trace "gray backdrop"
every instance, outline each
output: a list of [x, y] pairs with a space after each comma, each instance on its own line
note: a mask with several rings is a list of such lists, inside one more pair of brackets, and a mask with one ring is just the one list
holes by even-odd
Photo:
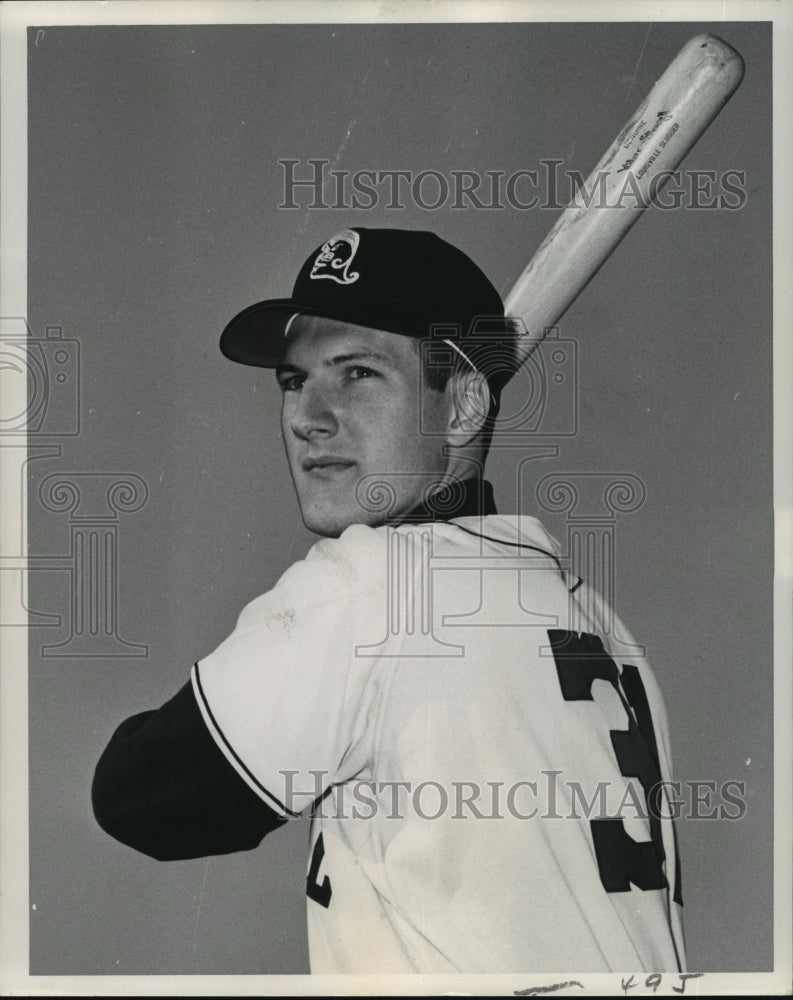
[[[540, 509], [535, 484], [547, 474], [632, 474], [647, 490], [642, 505], [615, 518], [617, 608], [646, 646], [667, 697], [677, 778], [683, 781], [746, 781], [746, 815], [740, 820], [687, 819], [679, 823], [690, 968], [695, 970], [758, 971], [772, 968], [772, 614], [770, 25], [626, 24], [388, 25], [32, 28], [29, 49], [29, 321], [35, 337], [60, 326], [70, 367], [68, 386], [56, 384], [53, 342], [42, 349], [53, 395], [47, 421], [31, 439], [30, 475], [30, 607], [49, 616], [30, 631], [30, 743], [31, 974], [306, 972], [304, 899], [307, 823], [290, 823], [251, 854], [167, 864], [147, 859], [105, 837], [92, 820], [88, 793], [95, 761], [120, 719], [166, 700], [186, 679], [191, 664], [226, 637], [243, 605], [268, 587], [314, 540], [299, 523], [276, 428], [278, 399], [271, 373], [229, 365], [216, 350], [219, 329], [234, 312], [258, 298], [288, 294], [298, 266], [313, 246], [347, 225], [429, 227], [470, 253], [505, 294], [559, 213], [551, 209], [422, 209], [407, 196], [404, 209], [309, 209], [305, 190], [297, 210], [282, 209], [283, 160], [327, 159], [345, 170], [538, 170], [543, 157], [586, 175], [685, 39], [708, 26], [742, 51], [748, 68], [743, 86], [685, 162], [686, 170], [746, 171], [742, 209], [651, 209], [564, 318], [559, 337], [577, 343], [577, 386], [567, 357], [563, 389], [544, 437], [498, 440], [488, 468], [501, 510], [535, 513], [564, 541], [570, 514]], [[80, 596], [99, 579], [117, 596], [115, 606], [98, 590], [96, 620], [69, 644]], [[518, 465], [538, 442], [556, 446], [557, 454]], [[504, 402], [507, 413], [519, 406], [525, 387], [515, 383]]]

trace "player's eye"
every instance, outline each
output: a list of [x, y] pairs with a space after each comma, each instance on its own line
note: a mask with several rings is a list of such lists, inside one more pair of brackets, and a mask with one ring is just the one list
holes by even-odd
[[305, 384], [305, 375], [302, 373], [283, 373], [278, 376], [278, 383], [282, 392], [289, 392], [298, 391]]
[[345, 370], [345, 374], [348, 379], [352, 381], [357, 381], [379, 376], [379, 373], [373, 369], [362, 365], [352, 365]]

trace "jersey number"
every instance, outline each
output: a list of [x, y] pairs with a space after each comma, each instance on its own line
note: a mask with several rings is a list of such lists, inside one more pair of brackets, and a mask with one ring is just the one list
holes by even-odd
[[310, 898], [324, 907], [329, 908], [332, 890], [328, 875], [324, 876], [322, 883], [317, 882], [317, 878], [321, 864], [324, 858], [324, 845], [323, 836], [320, 832], [313, 850], [307, 880], [306, 892]]
[[[621, 818], [592, 819], [590, 824], [601, 881], [606, 892], [629, 892], [632, 883], [643, 890], [664, 889], [668, 884], [664, 871], [665, 854], [660, 823], [659, 797], [662, 793], [659, 759], [652, 718], [644, 686], [637, 667], [623, 664], [622, 675], [597, 636], [553, 629], [548, 631], [561, 690], [565, 701], [593, 700], [591, 690], [596, 678], [611, 683], [625, 710], [628, 720], [628, 730], [610, 730], [611, 742], [621, 775], [638, 779], [644, 791], [651, 836], [649, 841], [635, 841], [627, 832]], [[682, 904], [678, 863], [674, 899]]]

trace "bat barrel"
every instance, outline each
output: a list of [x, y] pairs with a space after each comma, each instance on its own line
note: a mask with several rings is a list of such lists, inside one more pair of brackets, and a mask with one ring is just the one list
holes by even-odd
[[705, 33], [689, 40], [618, 135], [551, 230], [505, 300], [506, 314], [520, 319], [526, 331], [519, 339], [517, 364], [523, 363], [551, 326], [556, 324], [657, 194], [736, 89], [743, 78], [744, 64], [739, 53], [718, 37]]

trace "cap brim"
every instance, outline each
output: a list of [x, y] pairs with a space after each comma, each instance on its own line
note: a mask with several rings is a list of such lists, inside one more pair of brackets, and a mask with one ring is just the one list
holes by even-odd
[[223, 330], [220, 340], [220, 349], [223, 355], [233, 361], [248, 365], [263, 367], [275, 367], [280, 361], [283, 351], [286, 327], [291, 317], [297, 312], [306, 311], [290, 299], [277, 299], [256, 303], [248, 307], [234, 317]]
[[220, 349], [223, 355], [232, 361], [253, 366], [275, 368], [279, 363], [283, 354], [289, 320], [297, 313], [322, 317], [373, 329], [378, 329], [415, 338], [422, 336], [407, 323], [392, 322], [385, 324], [373, 320], [372, 310], [367, 308], [359, 312], [350, 310], [336, 311], [331, 308], [318, 308], [304, 305], [292, 299], [273, 299], [253, 304], [235, 316], [227, 325], [221, 334]]

